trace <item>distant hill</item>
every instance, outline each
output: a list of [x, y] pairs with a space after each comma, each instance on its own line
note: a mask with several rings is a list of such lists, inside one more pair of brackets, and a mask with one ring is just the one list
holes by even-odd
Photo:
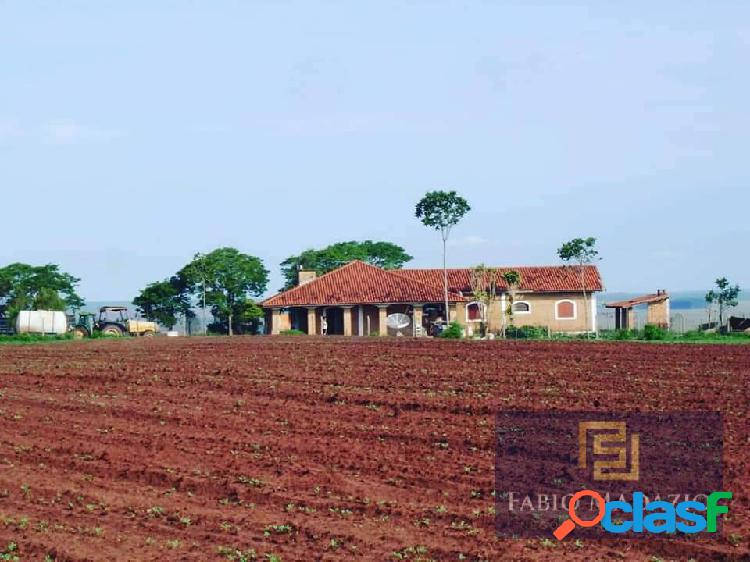
[[98, 312], [101, 307], [106, 306], [124, 306], [129, 308], [132, 313], [136, 312], [137, 308], [132, 302], [124, 301], [87, 301], [85, 305], [82, 310], [88, 312]]

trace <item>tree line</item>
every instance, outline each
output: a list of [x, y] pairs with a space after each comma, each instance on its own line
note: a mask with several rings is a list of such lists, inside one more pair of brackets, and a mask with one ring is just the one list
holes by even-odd
[[[163, 280], [151, 283], [141, 290], [133, 302], [145, 317], [171, 329], [183, 318], [189, 321], [196, 316], [196, 309], [202, 313], [204, 329], [231, 335], [253, 326], [264, 313], [255, 300], [267, 290], [269, 274], [261, 259], [230, 247], [220, 247], [208, 253], [200, 253], [173, 275]], [[76, 292], [80, 279], [60, 270], [59, 266], [52, 264], [37, 266], [19, 263], [0, 268], [0, 315], [13, 320], [20, 310], [79, 310], [85, 302]], [[413, 259], [401, 246], [390, 242], [366, 240], [337, 242], [321, 249], [307, 249], [282, 261], [280, 267], [284, 282], [280, 290], [288, 290], [297, 285], [300, 270], [312, 271], [322, 275], [356, 259], [386, 269], [399, 269]], [[447, 242], [451, 231], [471, 209], [468, 201], [454, 191], [430, 191], [415, 204], [415, 216], [426, 226], [440, 233], [442, 244], [444, 302], [448, 309]], [[579, 268], [584, 301], [587, 297], [583, 267], [599, 259], [594, 237], [574, 239], [564, 243], [556, 252], [563, 263]], [[706, 303], [718, 305], [720, 324], [728, 307], [736, 306], [739, 287], [722, 278], [717, 280], [717, 288], [706, 295]], [[490, 299], [495, 290], [495, 271], [480, 264], [472, 275], [472, 287], [479, 301]], [[504, 279], [510, 290], [510, 301], [507, 312], [512, 320], [514, 293], [522, 281], [517, 271], [504, 273]], [[206, 315], [209, 310], [213, 319], [212, 325], [206, 325]], [[584, 306], [584, 314], [589, 315], [588, 306]]]
[[[215, 320], [211, 330], [231, 334], [248, 324], [252, 325], [264, 313], [253, 299], [265, 292], [268, 282], [268, 272], [263, 266], [260, 258], [243, 254], [232, 248], [221, 248], [208, 254], [197, 254], [191, 262], [169, 279], [148, 285], [133, 301], [145, 316], [171, 329], [180, 316], [190, 319], [193, 315], [192, 306], [196, 302], [204, 314], [208, 305]], [[281, 262], [281, 271], [284, 283], [280, 290], [289, 290], [298, 284], [299, 270], [314, 271], [319, 276], [357, 259], [385, 269], [399, 269], [413, 259], [402, 247], [390, 242], [366, 240], [338, 242], [321, 249], [308, 249]], [[452, 230], [471, 209], [470, 203], [455, 191], [430, 191], [415, 204], [415, 216], [426, 226], [440, 233], [442, 244], [443, 286], [445, 310], [449, 310], [447, 266], [447, 241]], [[581, 287], [586, 301], [586, 288], [583, 275], [583, 266], [598, 259], [598, 252], [595, 248], [596, 238], [591, 237], [584, 239], [578, 238], [565, 243], [557, 252], [563, 262], [577, 265], [581, 273]], [[481, 265], [476, 268], [472, 277], [472, 287], [478, 300], [486, 301], [486, 311], [495, 293], [496, 271]], [[508, 309], [504, 312], [513, 323], [513, 305], [515, 293], [522, 281], [518, 271], [508, 271], [502, 275], [510, 290]], [[486, 331], [486, 319], [482, 320], [480, 330]], [[588, 317], [588, 306], [584, 306], [585, 314]]]
[[78, 309], [83, 306], [84, 301], [77, 292], [77, 286], [81, 280], [61, 270], [58, 265], [52, 264], [37, 266], [21, 263], [13, 263], [0, 268], [0, 316], [4, 316], [13, 322], [21, 310], [55, 310]]

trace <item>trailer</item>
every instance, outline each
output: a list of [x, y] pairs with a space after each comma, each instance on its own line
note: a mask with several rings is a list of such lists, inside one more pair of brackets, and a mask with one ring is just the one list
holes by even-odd
[[38, 310], [34, 311], [26, 310], [21, 310], [16, 318], [15, 327], [15, 332], [19, 334], [41, 334], [64, 335], [68, 330], [68, 324], [65, 312], [61, 311]]

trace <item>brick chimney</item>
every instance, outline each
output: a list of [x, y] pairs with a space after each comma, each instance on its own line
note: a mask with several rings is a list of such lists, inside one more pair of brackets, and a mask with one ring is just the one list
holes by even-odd
[[298, 285], [301, 286], [306, 284], [316, 279], [317, 275], [315, 271], [303, 270], [299, 270], [298, 275]]

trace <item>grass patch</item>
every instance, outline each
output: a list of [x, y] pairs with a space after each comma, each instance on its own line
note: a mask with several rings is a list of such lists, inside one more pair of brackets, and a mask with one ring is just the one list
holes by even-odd
[[16, 542], [10, 542], [0, 553], [0, 560], [4, 561], [17, 562], [21, 561], [18, 555], [18, 548]]
[[657, 343], [735, 344], [750, 344], [750, 334], [742, 333], [731, 333], [727, 334], [715, 333], [706, 333], [701, 331], [695, 330], [682, 333], [677, 333], [661, 330], [657, 331], [650, 329], [641, 331], [633, 330], [614, 330], [601, 332], [599, 336], [599, 340], [612, 341], [647, 341]]
[[74, 339], [72, 332], [60, 335], [23, 334], [4, 334], [0, 335], [0, 344], [27, 344], [46, 343], [62, 341], [70, 341]]

